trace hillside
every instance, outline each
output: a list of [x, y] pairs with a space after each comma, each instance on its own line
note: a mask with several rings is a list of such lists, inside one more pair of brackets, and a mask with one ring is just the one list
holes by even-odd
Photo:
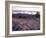
[[18, 31], [31, 30], [40, 30], [40, 15], [37, 13], [36, 15], [24, 14], [19, 13], [17, 14], [12, 14], [12, 30], [14, 31]]

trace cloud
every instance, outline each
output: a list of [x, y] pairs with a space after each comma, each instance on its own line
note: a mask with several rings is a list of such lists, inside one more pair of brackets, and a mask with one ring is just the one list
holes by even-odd
[[15, 14], [20, 13], [25, 14], [29, 14], [34, 15], [38, 12], [37, 11], [33, 11], [21, 10], [13, 10], [13, 12], [11, 13]]

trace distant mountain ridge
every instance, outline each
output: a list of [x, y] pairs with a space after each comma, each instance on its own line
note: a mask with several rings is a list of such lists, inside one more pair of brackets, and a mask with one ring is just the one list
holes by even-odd
[[23, 16], [27, 16], [31, 14], [25, 14], [19, 13], [18, 14], [14, 14], [14, 15]]

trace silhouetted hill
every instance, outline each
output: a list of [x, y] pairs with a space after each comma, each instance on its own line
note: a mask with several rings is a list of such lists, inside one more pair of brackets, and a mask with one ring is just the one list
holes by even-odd
[[26, 14], [19, 13], [17, 14], [12, 14], [13, 17], [20, 18], [30, 18], [33, 17], [31, 18], [37, 17], [37, 18], [41, 16], [37, 13], [36, 15]]

